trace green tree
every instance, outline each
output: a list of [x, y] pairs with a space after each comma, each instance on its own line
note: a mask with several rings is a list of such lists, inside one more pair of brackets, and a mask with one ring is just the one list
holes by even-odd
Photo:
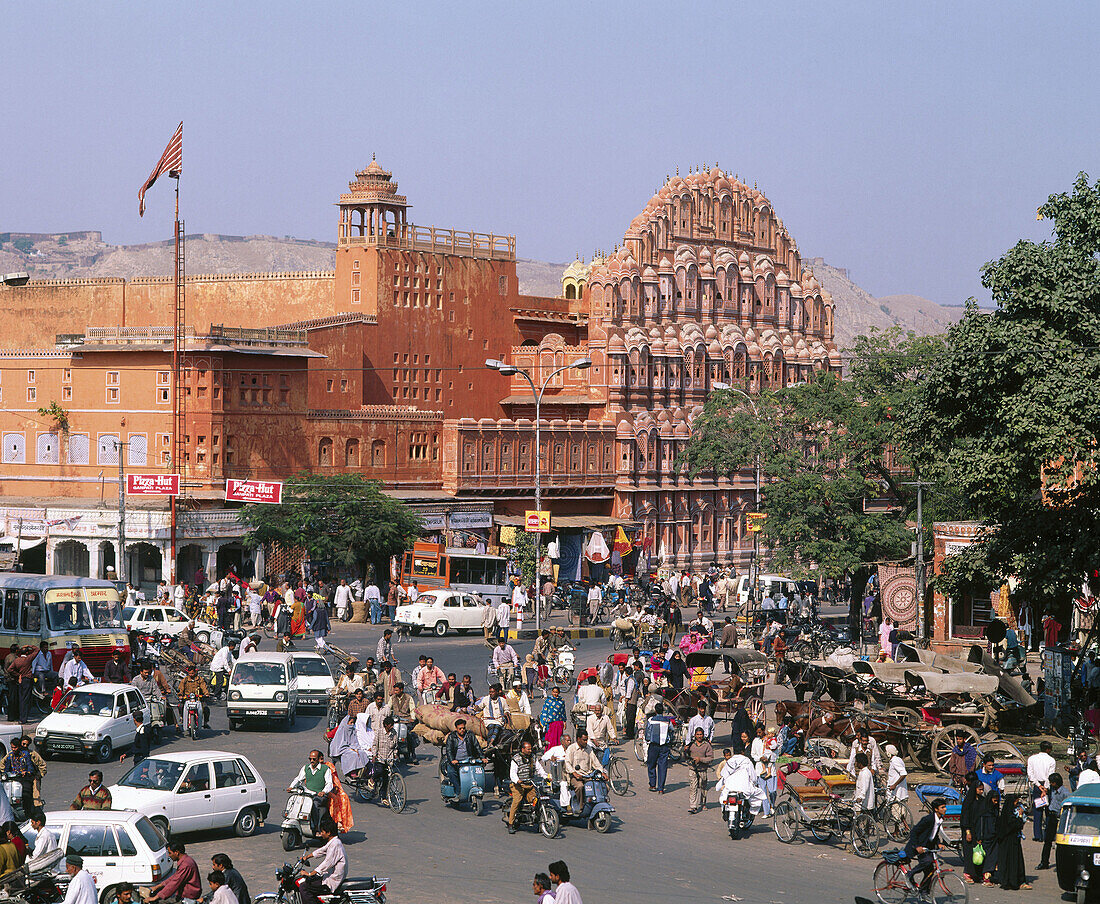
[[248, 528], [246, 543], [277, 543], [286, 547], [307, 549], [313, 561], [328, 561], [344, 568], [363, 569], [367, 563], [384, 563], [390, 556], [401, 554], [422, 532], [422, 522], [418, 515], [402, 503], [384, 495], [380, 481], [367, 480], [356, 474], [316, 475], [303, 473], [286, 482], [281, 505], [245, 505], [239, 515]]
[[949, 331], [945, 353], [935, 362], [912, 414], [912, 436], [920, 439], [919, 455], [942, 449], [960, 490], [988, 526], [978, 548], [965, 564], [970, 574], [983, 563], [986, 575], [999, 580], [1015, 575], [1022, 583], [1017, 593], [1035, 603], [1037, 611], [1064, 612], [1086, 576], [1100, 589], [1093, 573], [1100, 565], [1100, 476], [1097, 472], [1100, 424], [1100, 183], [1092, 184], [1082, 172], [1070, 192], [1052, 195], [1038, 213], [1053, 223], [1053, 239], [1042, 242], [1022, 241], [982, 270], [982, 279], [998, 308], [983, 313], [971, 299], [963, 319]]

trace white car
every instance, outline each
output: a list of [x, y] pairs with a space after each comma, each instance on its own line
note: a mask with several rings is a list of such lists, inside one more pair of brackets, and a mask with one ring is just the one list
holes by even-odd
[[123, 620], [128, 630], [149, 631], [157, 631], [172, 636], [179, 634], [190, 622], [194, 620], [194, 635], [198, 641], [220, 647], [223, 634], [220, 629], [203, 621], [190, 619], [183, 611], [171, 606], [138, 604], [134, 606], [126, 606], [123, 611]]
[[397, 607], [395, 623], [408, 626], [413, 634], [418, 634], [425, 629], [433, 631], [438, 636], [443, 636], [450, 630], [481, 630], [482, 622], [487, 605], [481, 598], [474, 594], [448, 589], [440, 589], [422, 592], [416, 602]]
[[329, 666], [323, 655], [309, 652], [294, 652], [293, 656], [298, 682], [298, 705], [302, 707], [307, 706], [328, 707], [329, 693], [336, 686]]
[[240, 837], [252, 836], [268, 815], [269, 809], [266, 786], [259, 772], [248, 759], [237, 753], [213, 750], [199, 750], [161, 754], [148, 758], [132, 768], [119, 782], [109, 788], [114, 809], [131, 809], [146, 815], [163, 835], [219, 829], [232, 827]]
[[131, 745], [137, 733], [133, 713], [140, 710], [146, 725], [152, 724], [149, 704], [131, 684], [89, 683], [73, 690], [60, 709], [47, 715], [35, 729], [35, 746], [45, 759], [57, 753], [74, 753], [88, 756], [101, 763], [110, 761], [116, 750]]
[[[60, 851], [80, 855], [84, 860], [84, 867], [94, 878], [100, 901], [106, 904], [116, 897], [118, 884], [127, 882], [137, 886], [159, 882], [172, 872], [174, 866], [165, 849], [165, 839], [142, 813], [116, 810], [49, 811], [45, 813], [47, 828], [58, 834]], [[36, 833], [28, 821], [20, 828], [29, 845], [33, 849]], [[64, 860], [57, 867], [58, 872], [64, 872]]]

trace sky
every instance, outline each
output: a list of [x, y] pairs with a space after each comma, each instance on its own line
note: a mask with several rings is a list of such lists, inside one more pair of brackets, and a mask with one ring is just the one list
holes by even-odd
[[188, 233], [271, 234], [335, 241], [337, 216], [333, 203], [374, 152], [410, 199], [412, 223], [517, 235], [519, 257], [562, 262], [614, 246], [668, 173], [714, 163], [764, 190], [805, 256], [822, 256], [876, 295], [915, 293], [947, 305], [985, 297], [979, 269], [1020, 240], [1049, 238], [1049, 224], [1036, 221], [1035, 210], [1051, 193], [1068, 190], [1079, 170], [1100, 178], [1100, 54], [1095, 53], [1100, 4], [988, 2], [446, 3], [36, 3], [13, 0], [0, 9], [5, 46], [0, 65], [0, 231], [49, 232], [99, 228], [109, 243], [167, 240], [172, 234], [171, 182], [154, 186], [139, 220], [136, 194], [181, 118], [185, 123], [182, 209]]

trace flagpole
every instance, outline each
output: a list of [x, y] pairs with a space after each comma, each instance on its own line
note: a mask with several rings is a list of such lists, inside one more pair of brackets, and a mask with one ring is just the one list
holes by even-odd
[[[175, 179], [174, 275], [173, 340], [172, 395], [173, 405], [172, 448], [171, 457], [173, 470], [178, 476], [179, 472], [178, 452], [179, 448], [178, 438], [179, 422], [179, 366], [180, 362], [179, 349], [179, 329], [180, 267], [179, 175]], [[171, 546], [170, 565], [170, 584], [175, 585], [177, 581], [177, 495], [170, 495], [170, 542]]]

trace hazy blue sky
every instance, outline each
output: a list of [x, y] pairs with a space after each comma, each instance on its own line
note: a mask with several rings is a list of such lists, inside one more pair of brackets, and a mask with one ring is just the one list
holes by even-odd
[[668, 172], [715, 161], [765, 190], [805, 255], [823, 255], [877, 295], [910, 291], [949, 304], [981, 291], [977, 269], [1022, 237], [1046, 237], [1034, 210], [1050, 193], [1066, 189], [1080, 169], [1100, 177], [1098, 5], [1094, 3], [999, 3], [398, 3], [4, 3], [0, 18], [5, 37], [0, 66], [0, 230], [45, 231], [98, 228], [111, 243], [165, 239], [171, 234], [170, 182], [152, 189], [143, 221], [137, 217], [136, 192], [180, 119], [185, 120], [184, 211], [188, 232], [263, 233], [335, 240], [337, 216], [331, 202], [374, 151], [413, 203], [413, 222], [517, 234], [520, 256], [560, 261], [614, 245]]

